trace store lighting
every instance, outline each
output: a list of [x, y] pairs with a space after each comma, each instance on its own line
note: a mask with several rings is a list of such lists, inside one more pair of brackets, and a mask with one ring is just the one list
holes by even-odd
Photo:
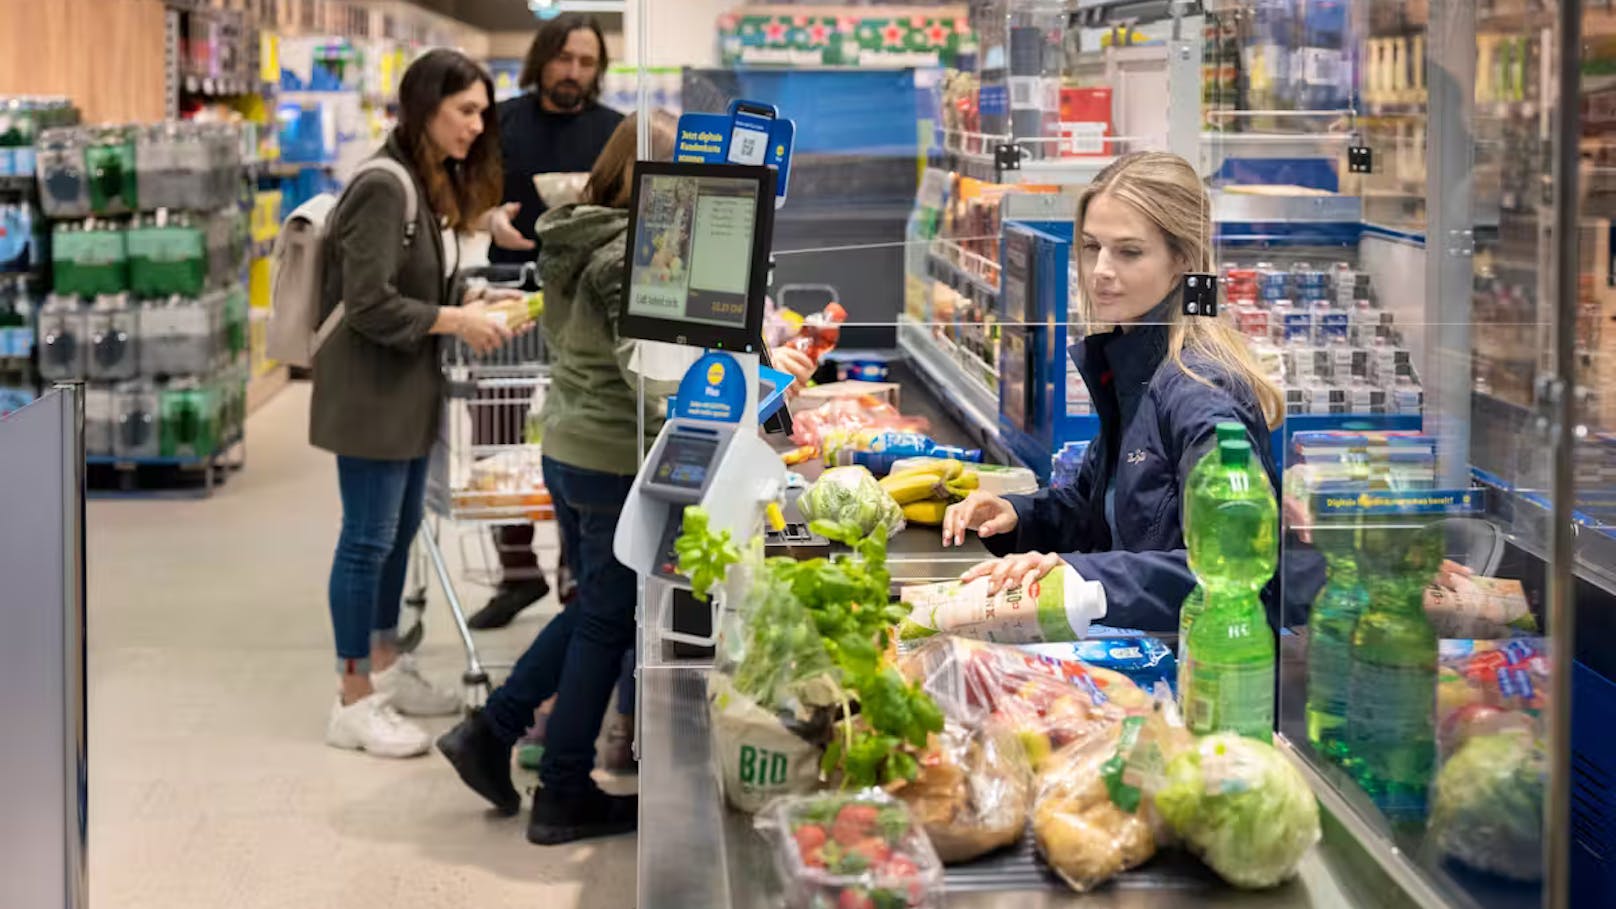
[[563, 12], [589, 13], [625, 13], [626, 0], [528, 0], [528, 8], [541, 18], [551, 18]]

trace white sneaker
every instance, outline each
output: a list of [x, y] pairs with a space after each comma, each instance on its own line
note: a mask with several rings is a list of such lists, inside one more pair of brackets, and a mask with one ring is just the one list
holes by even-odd
[[403, 715], [427, 717], [457, 715], [464, 706], [463, 699], [453, 691], [436, 686], [421, 674], [412, 655], [403, 653], [388, 669], [371, 675], [376, 691], [387, 695], [391, 704]]
[[402, 717], [388, 702], [386, 695], [378, 692], [349, 705], [342, 705], [340, 695], [332, 708], [326, 735], [327, 744], [339, 748], [364, 751], [377, 756], [401, 758], [422, 755], [429, 749], [430, 739], [425, 731]]

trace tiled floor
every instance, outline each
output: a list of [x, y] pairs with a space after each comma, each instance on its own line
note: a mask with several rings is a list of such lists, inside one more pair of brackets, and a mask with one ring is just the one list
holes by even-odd
[[[634, 839], [629, 837], [566, 848], [540, 849], [524, 841], [523, 818], [492, 818], [438, 756], [388, 762], [322, 745], [323, 724], [334, 688], [324, 586], [339, 515], [332, 459], [306, 446], [307, 386], [293, 385], [266, 405], [249, 425], [248, 467], [206, 501], [103, 500], [90, 507], [90, 898], [96, 909], [339, 909], [465, 907], [624, 909], [634, 906]], [[457, 678], [463, 658], [440, 594], [433, 590], [421, 658], [430, 675]], [[510, 662], [546, 618], [525, 613], [509, 630], [480, 636], [486, 659]], [[475, 606], [485, 592], [464, 588]]]

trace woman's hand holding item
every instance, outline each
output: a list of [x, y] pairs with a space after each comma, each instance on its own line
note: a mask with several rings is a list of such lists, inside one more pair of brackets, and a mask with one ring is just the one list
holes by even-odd
[[990, 578], [988, 593], [992, 595], [1007, 587], [1025, 587], [1029, 584], [1042, 578], [1063, 564], [1059, 554], [1030, 552], [1016, 554], [979, 563], [962, 574], [960, 580], [966, 583], [985, 576]]
[[815, 364], [806, 354], [792, 347], [782, 346], [770, 350], [770, 359], [773, 367], [791, 375], [795, 381], [788, 391], [788, 395], [794, 396], [808, 383], [815, 371]]
[[496, 318], [489, 312], [487, 299], [480, 298], [466, 301], [462, 306], [446, 311], [454, 314], [453, 334], [459, 337], [477, 354], [489, 353], [511, 340], [513, 334], [505, 325], [503, 319]]
[[1013, 531], [1019, 521], [1013, 506], [1004, 497], [977, 490], [961, 501], [949, 507], [945, 513], [942, 525], [942, 539], [944, 547], [962, 545], [967, 530], [975, 530], [981, 538]]

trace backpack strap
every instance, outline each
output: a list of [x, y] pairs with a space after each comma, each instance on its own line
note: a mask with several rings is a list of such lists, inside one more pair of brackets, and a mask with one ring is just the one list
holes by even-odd
[[349, 186], [353, 186], [364, 173], [372, 171], [381, 171], [391, 174], [398, 182], [403, 190], [405, 202], [404, 243], [406, 247], [412, 246], [417, 230], [418, 202], [415, 181], [403, 164], [384, 154], [366, 160], [357, 167], [350, 178]]

